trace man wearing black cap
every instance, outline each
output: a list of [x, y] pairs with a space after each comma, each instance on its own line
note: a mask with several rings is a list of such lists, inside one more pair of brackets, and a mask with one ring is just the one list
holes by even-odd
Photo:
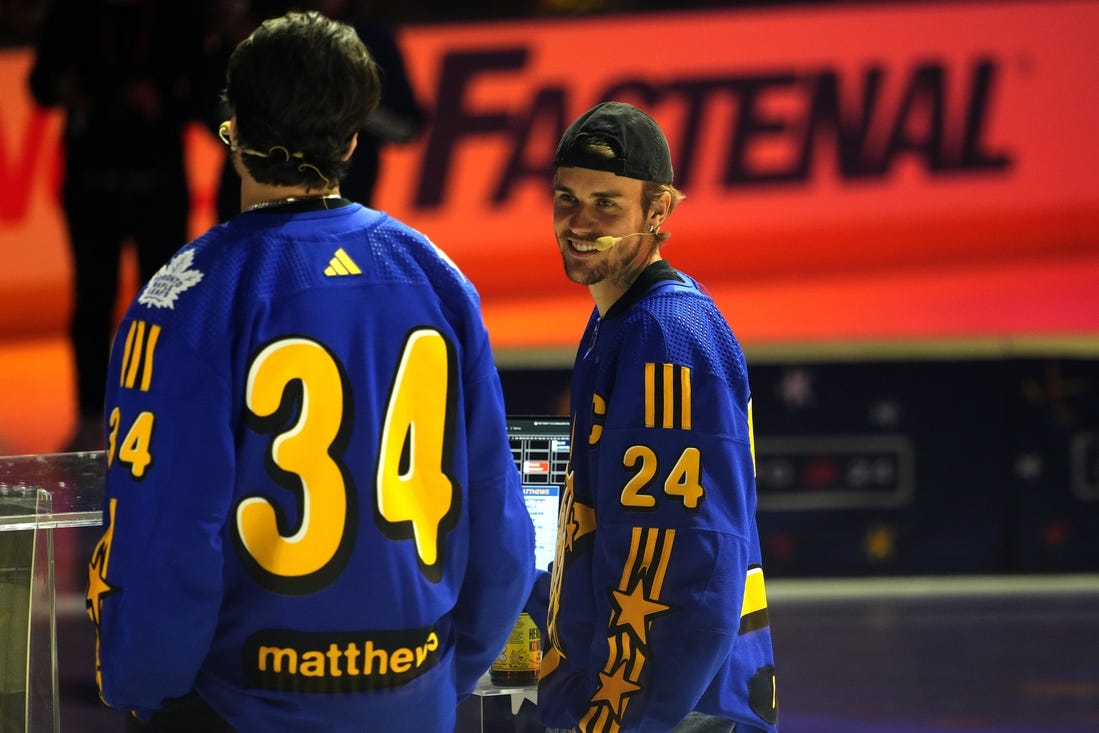
[[563, 135], [554, 157], [554, 228], [568, 278], [589, 288], [595, 303], [574, 364], [571, 389], [572, 451], [548, 596], [547, 648], [542, 664], [537, 705], [544, 723], [552, 728], [587, 732], [670, 731], [775, 732], [777, 716], [774, 664], [757, 528], [751, 401], [744, 356], [725, 318], [695, 280], [671, 267], [661, 254], [668, 217], [685, 196], [674, 188], [670, 149], [662, 131], [652, 118], [632, 105], [607, 101], [576, 119]]

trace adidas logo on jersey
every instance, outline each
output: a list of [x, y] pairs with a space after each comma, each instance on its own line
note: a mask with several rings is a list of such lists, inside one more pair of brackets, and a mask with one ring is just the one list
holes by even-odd
[[361, 274], [361, 270], [357, 265], [341, 247], [334, 254], [328, 266], [324, 271], [325, 275], [330, 277], [335, 276], [339, 276], [356, 275]]

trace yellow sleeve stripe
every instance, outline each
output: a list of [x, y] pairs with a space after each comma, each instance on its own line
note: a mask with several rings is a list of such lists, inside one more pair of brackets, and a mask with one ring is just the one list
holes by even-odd
[[120, 386], [126, 386], [126, 376], [132, 356], [135, 337], [139, 321], [133, 321], [130, 325], [127, 335], [120, 372]]
[[746, 576], [745, 590], [738, 634], [744, 634], [770, 626], [763, 573], [761, 567], [750, 568]]
[[675, 391], [673, 387], [674, 369], [674, 365], [669, 363], [663, 363], [662, 368], [663, 373], [662, 382], [664, 386], [663, 393], [663, 417], [662, 426], [666, 429], [670, 429], [674, 427], [673, 419], [675, 416], [674, 404], [675, 396]]
[[149, 335], [145, 350], [145, 360], [142, 372], [142, 376], [141, 391], [148, 391], [150, 385], [153, 372], [153, 365], [154, 353], [161, 329], [159, 325], [151, 325]]
[[745, 590], [741, 613], [742, 617], [754, 612], [765, 609], [767, 605], [764, 578], [762, 568], [756, 567], [749, 569], [746, 575]]
[[647, 428], [679, 429], [690, 430], [692, 421], [691, 400], [691, 372], [689, 367], [668, 363], [645, 363], [644, 368], [644, 423]]
[[652, 396], [655, 392], [655, 363], [646, 363], [644, 366], [644, 382], [645, 396], [644, 407], [645, 427], [653, 427], [655, 423], [655, 405]]
[[[146, 391], [150, 388], [153, 371], [154, 354], [161, 329], [160, 325], [150, 324], [136, 319], [130, 325], [125, 344], [120, 377], [120, 385], [126, 388], [135, 388]], [[139, 374], [141, 378], [138, 385]]]
[[691, 371], [689, 367], [681, 367], [680, 371], [681, 393], [681, 415], [682, 429], [687, 430], [691, 430], [691, 403], [692, 399], [691, 390]]
[[757, 475], [756, 470], [756, 449], [754, 433], [753, 403], [750, 397], [747, 404], [747, 410], [748, 428], [750, 449], [753, 466], [753, 476]]

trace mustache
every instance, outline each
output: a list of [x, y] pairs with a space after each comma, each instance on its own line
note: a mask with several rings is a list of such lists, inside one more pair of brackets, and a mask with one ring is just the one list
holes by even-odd
[[[609, 235], [602, 235], [594, 233], [581, 235], [571, 230], [567, 230], [562, 236], [566, 239], [582, 243], [594, 245], [609, 238], [617, 240], [625, 239], [625, 236], [618, 236], [612, 237]], [[635, 234], [625, 235], [630, 237], [639, 235], [643, 233], [637, 233]]]

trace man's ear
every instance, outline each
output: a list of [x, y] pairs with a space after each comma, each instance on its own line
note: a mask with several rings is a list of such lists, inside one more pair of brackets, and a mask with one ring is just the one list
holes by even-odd
[[668, 214], [671, 200], [671, 194], [665, 191], [657, 201], [653, 204], [652, 209], [649, 214], [649, 223], [657, 229], [662, 225]]
[[342, 158], [343, 162], [344, 161], [348, 160], [352, 155], [357, 146], [358, 133], [356, 132], [353, 136], [349, 145], [347, 151]]

